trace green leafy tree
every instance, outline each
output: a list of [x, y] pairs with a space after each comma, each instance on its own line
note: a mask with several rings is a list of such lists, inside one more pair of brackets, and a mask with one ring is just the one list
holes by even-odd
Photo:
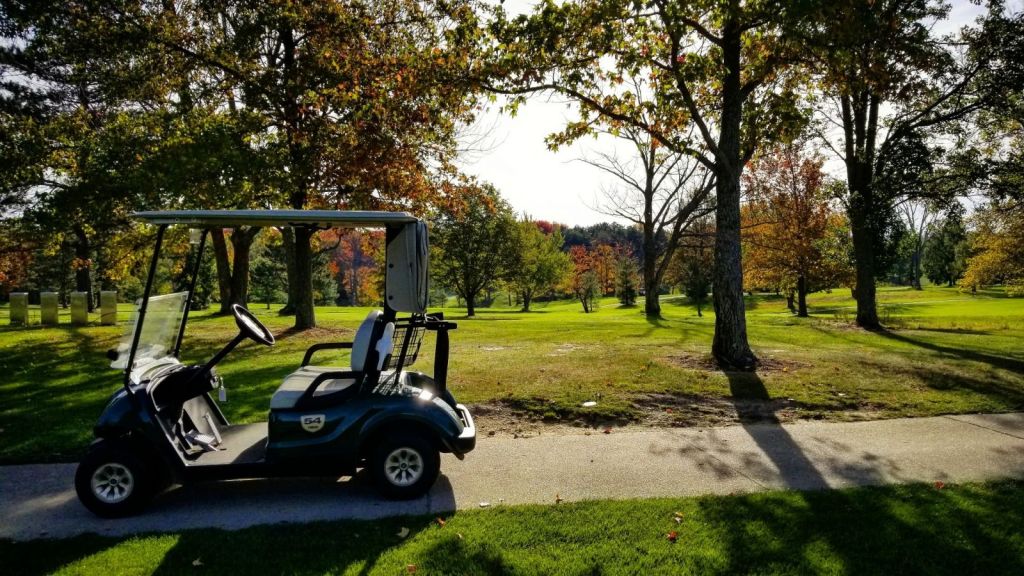
[[[757, 361], [748, 344], [742, 282], [740, 231], [740, 181], [745, 165], [760, 142], [784, 138], [798, 130], [803, 118], [796, 106], [797, 80], [789, 63], [797, 51], [786, 31], [799, 5], [774, 1], [699, 1], [691, 2], [607, 0], [577, 0], [558, 3], [551, 1], [540, 3], [531, 15], [509, 20], [500, 11], [491, 28], [495, 44], [485, 84], [495, 92], [516, 95], [548, 90], [569, 97], [579, 105], [579, 117], [552, 139], [553, 144], [571, 141], [591, 132], [597, 126], [630, 126], [649, 134], [670, 151], [692, 155], [714, 175], [717, 206], [714, 285], [716, 316], [712, 352], [721, 365], [752, 369]], [[623, 86], [625, 77], [644, 79], [640, 91]]]
[[981, 287], [999, 284], [1006, 284], [1009, 295], [1024, 295], [1024, 209], [1012, 201], [989, 205], [975, 214], [974, 219], [975, 227], [970, 237], [971, 253], [966, 269], [960, 283], [962, 289], [976, 290]]
[[698, 317], [702, 317], [702, 309], [706, 303], [712, 287], [712, 276], [714, 252], [714, 227], [710, 219], [705, 218], [696, 222], [675, 256], [667, 274], [667, 279], [681, 288], [682, 292], [695, 306]]
[[254, 301], [263, 302], [268, 310], [272, 302], [280, 302], [286, 291], [285, 270], [283, 263], [274, 257], [274, 251], [267, 249], [262, 249], [252, 258], [251, 273], [251, 295]]
[[637, 287], [640, 283], [640, 277], [638, 273], [636, 261], [632, 254], [622, 249], [617, 252], [615, 261], [616, 281], [616, 296], [621, 304], [625, 306], [633, 306], [636, 304], [637, 292]]
[[951, 287], [962, 277], [966, 269], [969, 246], [961, 210], [948, 213], [942, 220], [931, 223], [930, 232], [924, 248], [922, 266], [924, 273], [929, 280], [936, 284], [944, 284]]
[[431, 233], [432, 244], [437, 250], [432, 263], [440, 280], [454, 291], [465, 303], [468, 317], [474, 316], [478, 297], [496, 282], [508, 276], [514, 268], [517, 256], [519, 229], [513, 211], [492, 185], [465, 184], [453, 189], [456, 193], [435, 217]]
[[[815, 17], [802, 19], [796, 35], [805, 46], [810, 70], [822, 91], [825, 117], [818, 133], [845, 165], [848, 185], [847, 211], [851, 224], [856, 270], [857, 325], [871, 329], [879, 328], [874, 280], [885, 267], [878, 264], [883, 255], [891, 251], [893, 212], [897, 201], [927, 193], [931, 160], [936, 152], [934, 141], [961, 121], [1011, 95], [1021, 76], [1019, 62], [1020, 19], [1007, 18], [1001, 2], [990, 2], [989, 13], [977, 30], [964, 30], [961, 37], [941, 39], [933, 35], [933, 22], [948, 17], [949, 5], [935, 0], [847, 0], [818, 3]], [[840, 127], [836, 136], [831, 126]]]
[[106, 248], [128, 224], [130, 211], [156, 204], [156, 194], [143, 161], [160, 139], [160, 116], [142, 105], [161, 89], [138, 74], [137, 66], [125, 66], [120, 33], [98, 23], [91, 13], [106, 8], [99, 2], [55, 3], [31, 3], [3, 2], [0, 13], [0, 159], [5, 167], [0, 173], [0, 215], [23, 217], [49, 245], [44, 251], [54, 253], [72, 249], [74, 257], [69, 262], [77, 290], [87, 292], [91, 309], [95, 281], [108, 288], [112, 282], [106, 272]]
[[518, 252], [507, 277], [507, 283], [510, 289], [515, 292], [522, 304], [522, 311], [528, 312], [534, 297], [554, 290], [568, 273], [571, 265], [568, 255], [562, 252], [563, 239], [560, 229], [556, 228], [546, 235], [537, 224], [527, 217], [517, 224], [517, 244]]
[[[269, 169], [273, 203], [296, 209], [322, 208], [377, 209], [396, 207], [421, 210], [438, 197], [437, 175], [450, 171], [459, 124], [472, 116], [473, 97], [464, 79], [476, 33], [476, 16], [468, 1], [363, 0], [355, 2], [177, 2], [126, 11], [108, 23], [144, 34], [155, 49], [195, 69], [199, 80], [223, 90], [228, 108], [232, 103], [252, 121], [241, 138]], [[284, 230], [290, 311], [294, 311], [296, 328], [314, 327], [315, 255], [312, 229]]]

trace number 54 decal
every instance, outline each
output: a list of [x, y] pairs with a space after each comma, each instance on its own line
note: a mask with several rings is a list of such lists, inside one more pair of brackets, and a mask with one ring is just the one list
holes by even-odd
[[304, 430], [310, 433], [314, 433], [322, 429], [325, 423], [325, 414], [315, 414], [313, 415], [305, 415], [301, 416], [301, 425]]

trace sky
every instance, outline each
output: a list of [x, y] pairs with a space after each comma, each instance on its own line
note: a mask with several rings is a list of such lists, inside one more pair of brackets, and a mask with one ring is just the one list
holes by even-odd
[[[628, 151], [611, 138], [593, 139], [589, 137], [555, 152], [549, 151], [544, 141], [547, 135], [558, 130], [574, 115], [571, 105], [558, 96], [537, 95], [521, 107], [515, 117], [499, 113], [497, 105], [493, 105], [481, 115], [473, 129], [473, 139], [479, 141], [474, 152], [466, 155], [460, 164], [464, 171], [496, 186], [516, 211], [536, 219], [548, 220], [571, 225], [585, 225], [617, 219], [595, 210], [602, 187], [615, 186], [615, 178], [580, 161], [580, 157], [593, 157], [594, 153], [620, 151], [620, 155]], [[953, 0], [949, 19], [935, 26], [938, 33], [950, 32], [970, 23], [985, 10], [965, 0]], [[506, 12], [514, 14], [528, 11], [535, 2], [531, 0], [504, 0]], [[1011, 7], [1020, 10], [1022, 1], [1010, 2]]]

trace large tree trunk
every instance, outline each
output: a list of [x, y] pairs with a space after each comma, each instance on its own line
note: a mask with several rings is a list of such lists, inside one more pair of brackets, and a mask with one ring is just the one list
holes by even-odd
[[864, 232], [858, 233], [854, 230], [853, 235], [854, 252], [856, 264], [855, 268], [856, 282], [855, 296], [857, 305], [856, 322], [860, 327], [871, 330], [881, 328], [877, 313], [874, 256], [874, 248], [872, 238], [866, 236], [870, 233]]
[[85, 230], [79, 227], [75, 227], [74, 232], [76, 240], [75, 243], [75, 279], [76, 291], [85, 292], [88, 312], [94, 311], [94, 301], [92, 291], [91, 266], [91, 245]]
[[921, 279], [921, 258], [922, 250], [919, 241], [912, 256], [912, 287], [916, 290], [922, 290]]
[[875, 266], [875, 246], [878, 235], [877, 224], [877, 204], [873, 188], [873, 178], [878, 109], [878, 100], [862, 93], [857, 99], [845, 95], [841, 101], [845, 139], [847, 178], [850, 194], [848, 212], [854, 249], [856, 282], [855, 295], [857, 306], [856, 323], [863, 328], [873, 330], [880, 328], [876, 307]]
[[722, 366], [747, 370], [755, 368], [758, 360], [749, 347], [746, 328], [741, 259], [740, 226], [740, 179], [742, 168], [740, 148], [740, 135], [742, 115], [742, 99], [740, 79], [740, 34], [737, 22], [726, 23], [723, 57], [728, 70], [723, 85], [723, 103], [715, 170], [717, 202], [713, 299], [715, 310], [715, 329], [711, 353]]
[[656, 248], [652, 221], [648, 218], [644, 227], [644, 237], [643, 276], [645, 291], [645, 315], [649, 317], [660, 317], [661, 309], [658, 291], [660, 280], [658, 276]]
[[278, 313], [282, 315], [290, 315], [295, 313], [295, 304], [296, 300], [295, 295], [296, 280], [295, 263], [295, 232], [293, 228], [289, 227], [285, 227], [281, 229], [286, 272], [287, 294], [285, 306]]
[[[649, 317], [660, 317], [661, 309], [658, 294], [657, 260], [654, 217], [653, 212], [653, 193], [651, 184], [648, 184], [645, 194], [643, 233], [643, 279], [645, 290], [645, 303], [644, 307], [645, 315]], [[652, 180], [648, 173], [648, 183]]]
[[874, 252], [876, 232], [871, 224], [873, 205], [870, 187], [867, 183], [852, 178], [850, 206], [848, 212], [850, 219], [855, 262], [855, 297], [857, 305], [856, 322], [860, 327], [871, 330], [880, 328], [876, 307], [875, 266], [875, 256]]
[[230, 236], [234, 255], [230, 281], [230, 299], [232, 304], [246, 305], [248, 299], [251, 246], [260, 229], [255, 227], [247, 229], [235, 229]]
[[313, 257], [311, 245], [312, 230], [304, 228], [295, 228], [294, 274], [294, 299], [295, 317], [294, 328], [299, 329], [308, 329], [316, 326], [313, 301], [312, 280], [312, 263]]
[[808, 317], [807, 302], [807, 284], [805, 276], [802, 275], [798, 277], [797, 288], [797, 317]]
[[210, 231], [215, 259], [220, 303], [219, 314], [225, 314], [229, 313], [232, 301], [231, 294], [231, 270], [227, 247], [223, 231], [221, 228], [216, 228]]
[[468, 294], [465, 296], [467, 311], [467, 316], [471, 317], [475, 316], [475, 294]]
[[523, 305], [522, 310], [524, 312], [530, 312], [530, 305], [532, 298], [532, 294], [528, 291], [522, 291], [521, 296]]
[[[278, 31], [281, 44], [281, 63], [285, 90], [284, 109], [285, 130], [288, 144], [290, 182], [289, 205], [296, 210], [305, 209], [309, 194], [312, 171], [310, 158], [302, 140], [302, 115], [299, 99], [305, 88], [296, 71], [297, 43], [294, 30], [285, 24]], [[306, 329], [315, 327], [312, 281], [312, 262], [313, 258], [311, 242], [313, 231], [305, 228], [295, 228], [294, 233], [293, 266], [289, 280], [289, 294], [295, 315], [294, 329]]]

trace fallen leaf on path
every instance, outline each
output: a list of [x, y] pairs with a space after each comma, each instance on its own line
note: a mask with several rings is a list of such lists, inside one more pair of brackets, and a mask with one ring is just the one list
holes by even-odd
[[940, 481], [936, 481], [934, 484], [936, 489], [941, 490], [945, 487], [945, 486], [944, 482]]
[[610, 427], [606, 427], [603, 431], [604, 434], [610, 434], [612, 430]]
[[409, 534], [410, 532], [409, 528], [405, 527], [402, 527], [396, 535], [400, 538], [402, 539], [406, 538]]
[[490, 506], [490, 503], [488, 502], [480, 502], [479, 505], [482, 508], [486, 508]]
[[563, 500], [560, 496], [560, 494], [556, 493], [555, 502], [557, 504], [562, 502]]

